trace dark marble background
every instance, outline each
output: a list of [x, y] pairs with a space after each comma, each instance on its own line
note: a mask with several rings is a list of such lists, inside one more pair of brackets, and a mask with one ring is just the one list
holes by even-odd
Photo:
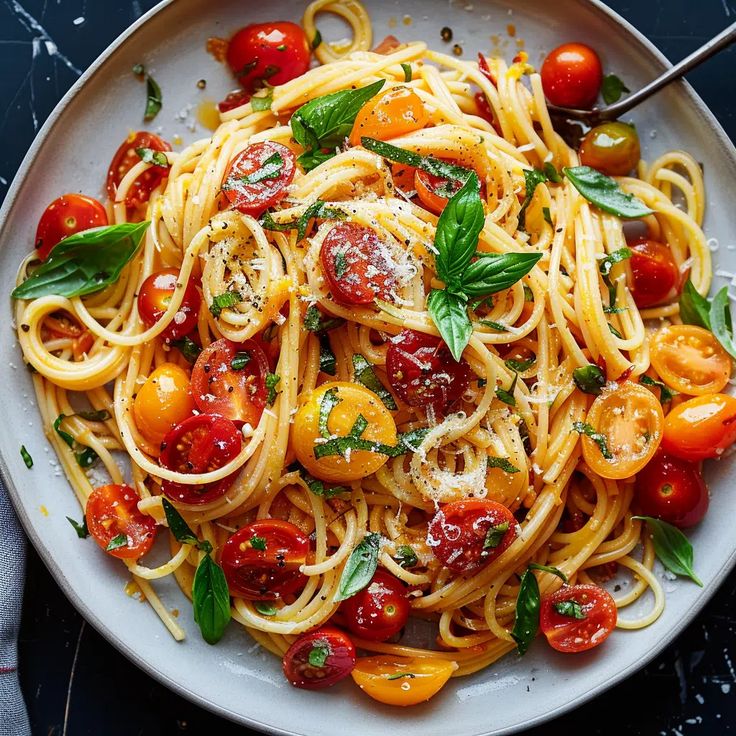
[[[34, 551], [30, 549], [25, 607], [20, 646], [20, 673], [34, 731], [38, 736], [86, 735], [147, 736], [216, 732], [222, 736], [248, 732], [204, 711], [173, 694], [134, 667], [83, 621], [50, 577]], [[586, 734], [593, 736], [706, 736], [736, 733], [736, 639], [736, 574], [732, 574], [704, 611], [670, 647], [647, 668], [571, 714], [528, 732], [529, 736]], [[4, 196], [25, 152], [47, 115], [85, 67], [131, 22], [154, 5], [154, 0], [0, 0], [0, 200]], [[736, 0], [610, 0], [609, 4], [649, 37], [674, 62], [736, 19]], [[734, 140], [736, 137], [736, 50], [732, 48], [688, 77]]]

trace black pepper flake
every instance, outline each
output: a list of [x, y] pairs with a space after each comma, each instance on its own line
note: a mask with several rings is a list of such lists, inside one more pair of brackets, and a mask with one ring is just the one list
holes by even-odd
[[441, 38], [444, 42], [450, 42], [453, 37], [453, 32], [451, 28], [447, 27], [443, 27], [440, 32]]
[[462, 47], [458, 44], [455, 44], [452, 49], [453, 54], [458, 57], [462, 55], [463, 51]]
[[22, 331], [26, 332], [30, 331], [30, 325], [23, 323], [25, 324], [21, 324], [21, 327]]
[[206, 88], [207, 84], [206, 80], [204, 79], [199, 79], [196, 84], [198, 88], [202, 90]]

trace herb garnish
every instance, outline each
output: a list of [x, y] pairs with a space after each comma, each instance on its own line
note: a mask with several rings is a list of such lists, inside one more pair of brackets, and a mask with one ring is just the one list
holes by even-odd
[[558, 614], [564, 616], [580, 620], [586, 619], [586, 615], [583, 611], [580, 603], [571, 599], [570, 600], [558, 601], [553, 604], [553, 607]]
[[358, 354], [354, 354], [352, 359], [354, 371], [354, 376], [356, 381], [375, 393], [381, 400], [388, 410], [394, 411], [398, 408], [392, 395], [379, 380], [376, 375], [371, 364], [367, 361], [363, 355]]
[[577, 432], [585, 435], [591, 438], [598, 446], [604, 458], [610, 460], [614, 458], [608, 447], [606, 435], [597, 432], [590, 424], [583, 422], [578, 421], [573, 422], [572, 429]]
[[511, 474], [520, 472], [520, 470], [507, 459], [509, 458], [488, 456], [487, 459], [487, 469], [499, 468], [506, 472]]
[[614, 179], [603, 174], [595, 169], [585, 166], [563, 168], [564, 173], [573, 185], [583, 197], [603, 211], [625, 219], [634, 219], [644, 217], [654, 212], [634, 195], [625, 193]]
[[145, 122], [150, 122], [155, 118], [162, 107], [162, 93], [159, 86], [150, 74], [146, 74], [147, 96], [144, 118]]
[[513, 396], [518, 380], [518, 372], [514, 371], [514, 377], [508, 390], [504, 389], [501, 387], [497, 387], [495, 393], [497, 398], [508, 405], [516, 407], [516, 401], [514, 395]]
[[679, 302], [680, 312], [680, 316], [684, 324], [692, 324], [710, 330], [710, 302], [697, 291], [689, 277], [685, 284]]
[[110, 540], [110, 541], [104, 550], [110, 552], [124, 547], [128, 547], [128, 539], [127, 535], [121, 533]]
[[33, 466], [33, 460], [30, 454], [27, 450], [24, 445], [20, 445], [20, 453], [25, 465], [30, 470]]
[[278, 612], [278, 608], [274, 604], [269, 601], [254, 601], [253, 604], [256, 611], [262, 615], [269, 616], [273, 616]]
[[409, 545], [402, 545], [397, 548], [395, 559], [402, 568], [407, 569], [414, 567], [418, 564], [418, 558], [413, 548]]
[[208, 554], [212, 551], [212, 545], [206, 540], [200, 540], [194, 533], [176, 508], [167, 499], [162, 497], [162, 504], [169, 529], [176, 540], [183, 544], [192, 545]]
[[250, 538], [250, 544], [252, 548], [261, 551], [266, 551], [266, 538], [255, 535]]
[[266, 85], [265, 90], [265, 94], [263, 95], [252, 96], [250, 100], [251, 109], [255, 112], [270, 110], [273, 102], [273, 87]]
[[611, 104], [619, 100], [624, 92], [627, 93], [631, 91], [625, 86], [623, 81], [615, 74], [608, 74], [603, 77], [601, 88], [601, 94], [606, 104]]
[[230, 369], [236, 371], [244, 369], [251, 360], [252, 357], [250, 351], [237, 351], [230, 364]]
[[404, 81], [407, 83], [412, 81], [412, 68], [410, 64], [406, 63], [402, 63], [401, 66], [404, 73]]
[[311, 666], [317, 668], [323, 668], [330, 653], [328, 643], [324, 640], [319, 640], [314, 643], [308, 655], [308, 661]]
[[223, 309], [232, 307], [243, 301], [239, 292], [229, 291], [219, 295], [215, 295], [209, 309], [212, 315], [216, 318], [220, 316]]
[[169, 168], [170, 165], [165, 152], [159, 150], [155, 150], [150, 148], [143, 147], [135, 149], [136, 153], [141, 159], [143, 162], [153, 164], [165, 168]]
[[185, 336], [177, 340], [171, 342], [171, 346], [176, 348], [180, 351], [182, 355], [190, 364], [194, 364], [202, 350], [201, 346], [200, 346], [187, 336]]
[[656, 380], [645, 374], [644, 374], [639, 377], [639, 382], [644, 385], [660, 388], [660, 403], [662, 404], [669, 403], [678, 392], [668, 387], [664, 382]]
[[482, 550], [484, 551], [497, 548], [510, 528], [510, 523], [507, 521], [499, 524], [493, 525], [488, 528], [483, 544]]
[[633, 516], [632, 518], [646, 522], [652, 537], [656, 555], [665, 567], [673, 573], [680, 576], [688, 577], [702, 588], [703, 584], [694, 571], [693, 566], [694, 553], [692, 545], [682, 532], [676, 527], [662, 520], [646, 516]]
[[326, 487], [324, 482], [311, 476], [303, 467], [298, 466], [298, 471], [302, 479], [308, 487], [311, 492], [318, 496], [328, 499], [351, 492], [346, 486], [340, 486]]
[[535, 192], [538, 185], [544, 183], [549, 180], [548, 175], [544, 172], [537, 169], [526, 169], [523, 171], [525, 179], [525, 197], [518, 215], [518, 227], [523, 230], [525, 227], [525, 221], [526, 211], [532, 200]]
[[304, 321], [304, 326], [306, 330], [317, 333], [332, 330], [345, 324], [344, 318], [331, 318], [323, 319], [323, 315], [315, 305], [310, 305], [306, 311]]
[[87, 538], [89, 534], [85, 515], [83, 515], [81, 524], [72, 518], [67, 516], [66, 518], [72, 526], [77, 534], [78, 538], [83, 539]]
[[599, 395], [606, 383], [605, 376], [600, 367], [594, 364], [590, 364], [583, 367], [579, 367], [573, 370], [573, 379], [577, 387], [586, 394]]
[[192, 587], [192, 593], [194, 620], [198, 625], [205, 641], [210, 644], [215, 644], [220, 640], [231, 617], [229, 588], [223, 570], [211, 557], [210, 553], [206, 553], [202, 558], [196, 570]]
[[348, 559], [342, 573], [337, 593], [335, 597], [335, 601], [341, 601], [351, 597], [364, 588], [369, 584], [377, 568], [381, 535], [370, 531], [355, 548]]
[[54, 429], [58, 435], [74, 453], [77, 462], [80, 467], [85, 468], [91, 467], [98, 459], [97, 453], [91, 448], [76, 442], [71, 434], [62, 429], [62, 424], [65, 419], [77, 416], [92, 421], [106, 421], [110, 419], [110, 413], [105, 410], [93, 411], [81, 411], [73, 415], [68, 416], [61, 413], [56, 419], [53, 424]]
[[281, 392], [276, 390], [276, 386], [279, 384], [281, 379], [279, 375], [268, 372], [265, 377], [265, 386], [267, 390], [267, 397], [266, 401], [269, 406], [273, 405], [276, 399], [277, 394]]

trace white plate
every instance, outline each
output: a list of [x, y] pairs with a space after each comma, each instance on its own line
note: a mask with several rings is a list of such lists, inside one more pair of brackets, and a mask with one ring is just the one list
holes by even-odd
[[[203, 643], [191, 618], [191, 607], [172, 579], [157, 586], [166, 605], [182, 611], [179, 620], [190, 634], [184, 643], [174, 643], [151, 609], [124, 594], [124, 567], [103, 554], [90, 542], [79, 542], [64, 516], [81, 516], [73, 494], [56, 467], [34, 404], [30, 376], [23, 366], [10, 320], [4, 319], [0, 344], [0, 364], [7, 366], [3, 402], [4, 432], [0, 433], [1, 472], [27, 532], [59, 584], [88, 621], [134, 662], [165, 684], [203, 706], [235, 720], [273, 732], [327, 736], [342, 736], [352, 728], [364, 736], [401, 732], [402, 736], [502, 734], [547, 720], [601, 692], [645, 664], [695, 616], [736, 560], [732, 520], [736, 514], [736, 463], [709, 464], [708, 473], [713, 499], [709, 515], [691, 536], [704, 589], [687, 582], [667, 583], [667, 609], [650, 628], [636, 632], [617, 631], [600, 649], [577, 656], [557, 655], [548, 647], [536, 644], [522, 660], [512, 655], [474, 676], [454, 680], [429, 704], [404, 711], [378, 705], [348, 683], [319, 694], [291, 688], [284, 679], [277, 659], [256, 649], [247, 633], [234, 623], [216, 648]], [[134, 63], [145, 62], [163, 88], [164, 106], [153, 127], [171, 141], [178, 133], [187, 143], [207, 133], [189, 131], [193, 104], [206, 97], [217, 101], [233, 86], [225, 70], [204, 51], [207, 37], [228, 34], [248, 22], [278, 18], [299, 20], [305, 3], [298, 0], [275, 0], [259, 3], [236, 0], [180, 0], [163, 3], [132, 27], [82, 76], [44, 125], [17, 175], [0, 214], [0, 293], [10, 294], [19, 261], [32, 246], [36, 222], [45, 204], [68, 190], [101, 195], [109, 158], [118, 142], [142, 122], [143, 88], [130, 74]], [[447, 24], [470, 59], [477, 50], [492, 51], [494, 34], [507, 42], [500, 49], [508, 58], [516, 52], [516, 41], [505, 34], [511, 22], [536, 64], [544, 52], [568, 39], [589, 43], [602, 54], [605, 69], [618, 73], [633, 90], [659, 73], [667, 62], [639, 33], [600, 4], [573, 0], [527, 0], [523, 4], [490, 0], [448, 2], [441, 0], [368, 0], [377, 40], [391, 31], [405, 40], [420, 39], [441, 50], [440, 29]], [[646, 159], [672, 148], [685, 148], [704, 164], [708, 198], [705, 232], [721, 241], [715, 266], [736, 271], [732, 205], [736, 198], [736, 152], [714, 118], [687, 85], [677, 83], [634, 113]], [[32, 470], [27, 470], [18, 452], [22, 442], [36, 460]], [[209, 82], [203, 93], [195, 85], [201, 77]]]

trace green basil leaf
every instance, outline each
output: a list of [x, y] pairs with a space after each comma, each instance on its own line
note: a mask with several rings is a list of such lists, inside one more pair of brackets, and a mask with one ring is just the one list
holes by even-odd
[[73, 448], [75, 443], [74, 439], [72, 435], [61, 428], [61, 424], [65, 418], [67, 418], [65, 414], [60, 414], [53, 423], [53, 427], [56, 432], [61, 439], [71, 448]]
[[484, 253], [466, 267], [462, 276], [462, 291], [469, 296], [484, 296], [496, 293], [512, 286], [529, 273], [541, 258], [542, 253], [520, 253], [488, 254]]
[[509, 461], [508, 458], [488, 456], [487, 459], [487, 469], [495, 468], [499, 468], [511, 474], [520, 472], [520, 470]]
[[599, 261], [599, 271], [602, 276], [607, 276], [611, 273], [612, 267], [616, 264], [628, 259], [632, 257], [633, 251], [627, 247], [623, 247], [614, 251]]
[[281, 377], [277, 374], [275, 374], [268, 372], [265, 377], [265, 386], [268, 392], [266, 401], [269, 406], [273, 406], [278, 392], [275, 387], [280, 383]]
[[317, 640], [313, 644], [308, 656], [308, 662], [311, 667], [319, 668], [323, 668], [330, 653], [329, 645], [326, 640]]
[[586, 394], [599, 395], [606, 383], [605, 376], [601, 368], [594, 364], [590, 364], [573, 370], [573, 379], [577, 387]]
[[412, 679], [416, 678], [416, 674], [409, 672], [397, 672], [387, 675], [385, 679], [388, 681], [396, 680], [404, 678]]
[[314, 50], [322, 43], [322, 38], [321, 34], [318, 29], [315, 34], [315, 36], [311, 43], [311, 49]]
[[525, 360], [508, 359], [504, 361], [506, 366], [511, 370], [515, 372], [519, 373], [523, 372], [527, 370], [536, 363], [536, 356]]
[[412, 81], [412, 68], [410, 64], [406, 63], [402, 63], [401, 66], [404, 72], [404, 81], [408, 83]]
[[370, 363], [366, 360], [364, 356], [359, 354], [354, 354], [352, 360], [353, 364], [355, 381], [361, 384], [376, 394], [381, 400], [388, 410], [394, 411], [398, 409], [395, 401], [392, 395], [378, 379]]
[[396, 551], [396, 557], [394, 558], [402, 568], [407, 569], [414, 567], [418, 564], [418, 558], [413, 548], [408, 545], [400, 545]]
[[311, 492], [318, 496], [325, 498], [330, 498], [351, 492], [347, 487], [341, 486], [326, 487], [322, 481], [311, 476], [303, 467], [299, 466], [299, 472], [301, 477], [308, 487]]
[[147, 86], [147, 97], [144, 118], [146, 122], [152, 121], [158, 114], [162, 107], [162, 95], [160, 87], [149, 74], [146, 78]]
[[606, 436], [596, 432], [592, 426], [584, 422], [577, 421], [572, 424], [572, 429], [580, 434], [584, 434], [592, 439], [598, 446], [602, 454], [605, 459], [613, 459], [613, 455], [608, 448]]
[[716, 293], [711, 302], [709, 316], [711, 328], [713, 334], [723, 347], [732, 357], [736, 358], [736, 344], [734, 344], [728, 287], [725, 286]]
[[369, 584], [377, 568], [381, 535], [374, 532], [366, 534], [364, 538], [355, 548], [348, 559], [342, 573], [335, 600], [340, 601], [350, 598]]
[[323, 333], [319, 335], [320, 349], [320, 356], [319, 361], [320, 367], [320, 371], [332, 376], [336, 375], [336, 356], [332, 350], [328, 335]]
[[659, 388], [660, 392], [660, 403], [664, 404], [670, 402], [674, 396], [680, 393], [670, 388], [666, 384], [661, 381], [656, 380], [645, 374], [640, 376], [639, 381], [642, 384]]
[[665, 567], [673, 573], [680, 576], [688, 577], [702, 588], [703, 584], [694, 572], [693, 565], [694, 553], [692, 545], [684, 534], [677, 528], [662, 520], [646, 516], [635, 516], [631, 517], [646, 522], [651, 534], [657, 556]]
[[502, 523], [490, 526], [487, 531], [484, 540], [482, 550], [494, 549], [498, 547], [502, 541], [511, 526], [508, 521]]
[[310, 305], [306, 311], [303, 325], [307, 331], [318, 333], [328, 331], [341, 326], [346, 322], [343, 318], [331, 318], [323, 320], [323, 316], [319, 309], [314, 305]]
[[331, 435], [328, 426], [329, 417], [333, 409], [342, 401], [338, 396], [336, 387], [332, 387], [326, 391], [321, 400], [318, 421], [318, 429], [322, 438], [330, 438]]
[[209, 309], [212, 315], [217, 319], [221, 314], [223, 309], [232, 307], [241, 302], [242, 298], [239, 292], [232, 291], [228, 291], [221, 294], [215, 295]]
[[620, 339], [623, 339], [623, 335], [611, 324], [607, 323], [608, 328], [610, 333], [614, 336]]
[[33, 461], [32, 457], [23, 444], [20, 447], [20, 454], [27, 468], [30, 469], [33, 467]]
[[562, 572], [559, 568], [552, 566], [542, 565], [537, 563], [531, 562], [528, 567], [531, 569], [549, 573], [553, 574], [560, 578], [564, 583], [568, 584], [568, 579], [564, 572]]
[[235, 355], [231, 361], [230, 366], [231, 370], [238, 371], [244, 369], [252, 359], [251, 353], [248, 351], [238, 351]]
[[473, 328], [467, 313], [467, 306], [465, 300], [461, 297], [444, 290], [432, 289], [427, 298], [427, 306], [429, 314], [453, 356], [455, 360], [459, 362], [472, 334]]
[[178, 511], [166, 498], [162, 498], [162, 503], [169, 529], [176, 540], [183, 544], [187, 544], [192, 545], [208, 553], [212, 551], [212, 545], [206, 540], [199, 540]]
[[265, 95], [254, 96], [250, 98], [251, 107], [254, 112], [270, 110], [273, 102], [273, 87], [267, 86]]
[[479, 324], [489, 327], [500, 332], [508, 332], [509, 330], [507, 326], [503, 324], [490, 320], [481, 319], [483, 320], [479, 320]]
[[543, 207], [542, 210], [543, 214], [543, 218], [547, 224], [548, 224], [554, 228], [554, 224], [551, 217], [551, 212], [549, 207]]
[[109, 552], [128, 546], [128, 538], [126, 534], [120, 534], [111, 539], [111, 540], [106, 547], [105, 550]]
[[586, 616], [582, 609], [581, 603], [571, 599], [570, 600], [558, 601], [553, 604], [554, 609], [559, 615], [572, 618], [579, 620], [585, 620]]
[[67, 519], [74, 529], [79, 539], [84, 539], [88, 537], [89, 533], [86, 520], [86, 516], [82, 516], [82, 522], [81, 524], [76, 521], [70, 517], [66, 516]]
[[266, 538], [261, 536], [253, 535], [250, 540], [250, 544], [253, 549], [260, 551], [265, 551], [267, 548]]
[[563, 177], [560, 173], [551, 162], [544, 162], [543, 171], [549, 181], [559, 184], [563, 181]]
[[298, 218], [289, 222], [281, 223], [277, 223], [273, 218], [271, 214], [267, 212], [262, 216], [259, 222], [264, 229], [274, 231], [285, 232], [293, 229], [297, 229], [297, 240], [300, 241], [305, 237], [309, 223], [313, 218], [346, 220], [346, 215], [343, 211], [330, 206], [325, 202], [318, 199], [308, 206]]
[[254, 601], [253, 605], [257, 612], [265, 616], [273, 616], [278, 612], [278, 608], [274, 604], [269, 601]]
[[603, 77], [601, 88], [601, 94], [606, 104], [611, 104], [619, 100], [624, 92], [626, 93], [630, 92], [621, 79], [616, 74], [608, 74]]
[[171, 342], [171, 346], [179, 350], [186, 361], [193, 365], [197, 359], [202, 350], [201, 346], [196, 343], [187, 336]]
[[335, 156], [336, 152], [335, 148], [328, 150], [308, 151], [302, 154], [297, 158], [297, 162], [301, 165], [305, 172], [308, 172]]
[[198, 625], [205, 641], [210, 644], [215, 644], [220, 640], [231, 617], [229, 588], [222, 568], [211, 558], [210, 554], [205, 554], [197, 567], [193, 580], [192, 593], [194, 620]]
[[76, 415], [88, 421], [103, 422], [108, 420], [112, 417], [108, 411], [103, 409], [104, 410], [82, 410], [77, 412]]
[[235, 190], [244, 185], [250, 185], [277, 178], [280, 175], [284, 165], [284, 160], [280, 153], [277, 152], [272, 154], [262, 162], [258, 169], [244, 176], [230, 176], [222, 186], [222, 191]]
[[536, 636], [539, 626], [541, 596], [537, 580], [530, 568], [522, 572], [519, 592], [517, 598], [515, 610], [515, 620], [511, 635], [517, 645], [517, 650], [520, 655], [525, 654], [529, 646]]
[[710, 304], [708, 299], [699, 293], [689, 277], [685, 284], [679, 301], [680, 317], [685, 324], [692, 324], [710, 330]]
[[634, 219], [644, 217], [654, 213], [643, 202], [631, 194], [624, 193], [615, 179], [611, 178], [592, 168], [584, 166], [569, 168], [564, 168], [563, 171], [573, 185], [583, 197], [603, 211], [625, 219]]
[[165, 152], [144, 147], [134, 149], [143, 162], [153, 164], [165, 168], [169, 168], [170, 165]]
[[523, 230], [525, 227], [525, 219], [526, 211], [532, 200], [535, 192], [538, 185], [548, 181], [548, 177], [546, 173], [537, 169], [525, 169], [523, 173], [525, 178], [525, 196], [518, 217], [518, 227]]
[[[61, 428], [61, 424], [67, 418], [71, 418], [61, 413], [55, 420], [53, 424], [54, 429], [58, 435], [74, 452], [78, 465], [83, 468], [87, 468], [92, 466], [97, 461], [98, 457], [95, 451], [76, 442], [71, 434]], [[103, 421], [110, 418], [109, 413], [103, 409], [102, 411], [80, 412], [72, 416], [79, 416], [96, 421]]]

